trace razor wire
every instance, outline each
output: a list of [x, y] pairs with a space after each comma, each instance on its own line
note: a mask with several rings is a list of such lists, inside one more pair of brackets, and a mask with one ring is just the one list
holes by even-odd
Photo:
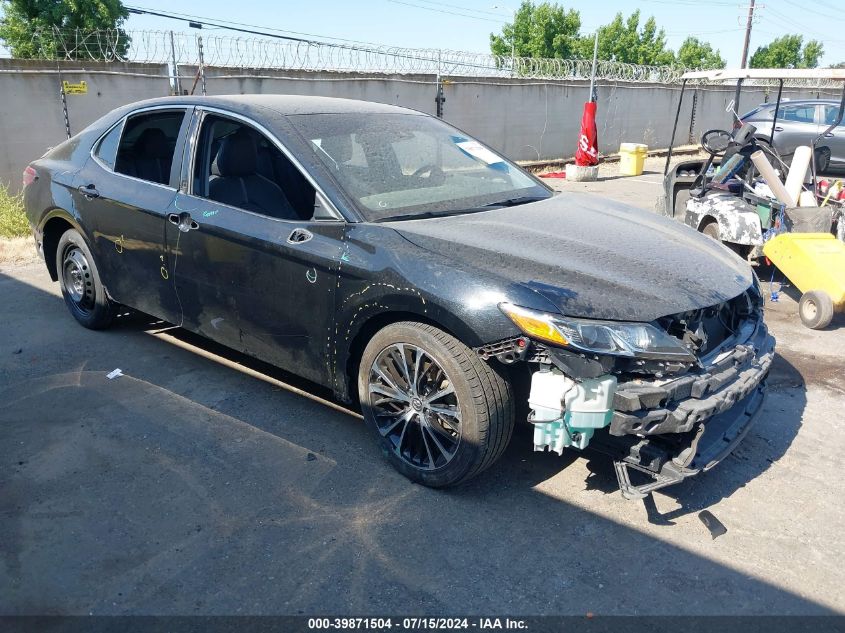
[[[438, 75], [444, 77], [479, 77], [532, 79], [590, 80], [592, 59], [574, 59], [515, 57], [442, 49], [377, 46], [328, 42], [288, 37], [269, 38], [223, 35], [206, 31], [196, 32], [100, 30], [94, 31], [54, 29], [38, 32], [33, 37], [32, 48], [38, 58], [50, 60], [93, 61], [119, 61], [139, 63], [160, 63], [253, 70], [285, 70]], [[665, 84], [679, 84], [686, 69], [679, 66], [650, 66], [611, 61], [598, 61], [595, 79], [602, 81]], [[789, 87], [841, 87], [841, 82], [800, 80], [784, 82]], [[777, 81], [746, 81], [747, 86], [775, 86]], [[688, 83], [701, 85], [709, 82], [696, 80]]]

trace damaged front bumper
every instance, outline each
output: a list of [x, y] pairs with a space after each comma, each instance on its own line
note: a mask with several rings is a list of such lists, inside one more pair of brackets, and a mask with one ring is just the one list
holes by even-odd
[[[592, 447], [612, 456], [620, 490], [626, 499], [641, 499], [655, 490], [680, 482], [689, 477], [710, 469], [728, 456], [747, 434], [762, 409], [766, 393], [766, 386], [764, 378], [741, 400], [725, 411], [717, 414], [698, 424], [695, 430], [679, 441], [667, 440], [666, 436], [654, 436], [620, 441], [609, 434], [595, 437]], [[631, 477], [632, 471], [645, 479], [644, 483], [634, 484]]]
[[[681, 481], [700, 472], [708, 470], [724, 459], [745, 436], [761, 410], [766, 392], [766, 380], [774, 355], [774, 340], [761, 318], [755, 322], [748, 322], [732, 347], [724, 348], [701, 360], [701, 366], [680, 375], [659, 378], [655, 376], [619, 376], [608, 412], [609, 424], [590, 433], [589, 446], [613, 457], [620, 490], [627, 499], [642, 498], [655, 490]], [[561, 450], [546, 441], [538, 445], [535, 439], [535, 449]], [[535, 425], [535, 438], [543, 435], [543, 425]], [[566, 446], [586, 447], [574, 441], [567, 441]], [[570, 436], [574, 435], [571, 427], [563, 431]], [[634, 480], [643, 478], [646, 482], [637, 484]]]

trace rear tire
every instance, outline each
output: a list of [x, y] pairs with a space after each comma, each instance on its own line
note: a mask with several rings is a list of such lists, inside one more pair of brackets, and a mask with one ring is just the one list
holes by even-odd
[[107, 297], [91, 252], [81, 234], [73, 229], [69, 229], [60, 237], [56, 252], [56, 268], [63, 297], [66, 304], [73, 317], [84, 327], [95, 330], [108, 328], [114, 318], [114, 307]]
[[819, 290], [805, 292], [801, 297], [799, 303], [799, 315], [803, 324], [810, 329], [822, 329], [828, 326], [832, 320], [834, 312], [834, 305], [832, 299], [826, 292]]
[[515, 418], [511, 384], [458, 339], [433, 326], [415, 322], [399, 322], [387, 326], [375, 334], [364, 350], [358, 370], [358, 391], [364, 417], [393, 466], [412, 481], [431, 487], [446, 487], [461, 483], [475, 476], [493, 464], [503, 453], [511, 437]]

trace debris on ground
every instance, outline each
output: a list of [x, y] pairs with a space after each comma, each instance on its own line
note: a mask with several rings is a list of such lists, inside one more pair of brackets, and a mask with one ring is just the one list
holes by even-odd
[[711, 535], [714, 540], [727, 532], [727, 528], [708, 510], [703, 510], [698, 515], [699, 518], [708, 529]]

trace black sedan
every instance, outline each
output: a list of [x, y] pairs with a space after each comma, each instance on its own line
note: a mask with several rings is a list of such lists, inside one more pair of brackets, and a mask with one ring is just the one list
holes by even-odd
[[[590, 196], [559, 194], [482, 143], [438, 119], [399, 107], [328, 98], [255, 95], [205, 98], [175, 97], [136, 103], [110, 113], [29, 165], [24, 174], [26, 208], [36, 241], [72, 315], [86, 328], [106, 328], [121, 305], [147, 313], [328, 387], [343, 401], [356, 401], [393, 464], [409, 478], [429, 486], [445, 486], [465, 481], [495, 463], [509, 442], [518, 411], [527, 411], [536, 450], [599, 448], [613, 456], [623, 494], [634, 498], [715, 465], [742, 438], [761, 407], [774, 345], [762, 319], [761, 293], [750, 267], [718, 243], [670, 220]], [[652, 483], [635, 486], [627, 475], [632, 469], [653, 477]]]

